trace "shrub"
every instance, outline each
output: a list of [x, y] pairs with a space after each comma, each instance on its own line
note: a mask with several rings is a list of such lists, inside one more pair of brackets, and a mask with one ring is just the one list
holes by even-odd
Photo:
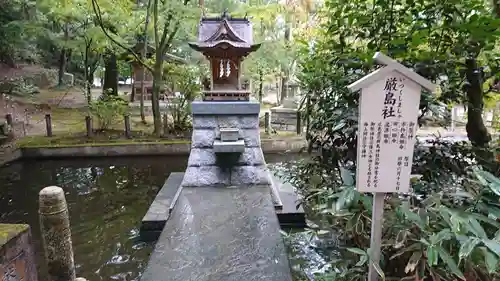
[[6, 94], [10, 95], [25, 96], [31, 95], [40, 93], [39, 92], [39, 88], [34, 85], [28, 82], [28, 80], [23, 78], [13, 78], [2, 81], [0, 81], [0, 93]]
[[109, 129], [112, 124], [116, 121], [121, 119], [125, 114], [127, 114], [129, 109], [128, 102], [121, 97], [104, 92], [98, 100], [92, 101], [89, 107], [90, 112], [93, 117], [98, 120], [98, 125], [100, 130], [104, 130]]
[[174, 91], [179, 91], [169, 102], [169, 110], [173, 123], [171, 126], [171, 130], [178, 132], [187, 130], [191, 127], [190, 110], [190, 104], [200, 93], [200, 86], [198, 82], [199, 70], [197, 67], [181, 65], [170, 64], [166, 63], [164, 73], [167, 87]]
[[[436, 174], [425, 174], [418, 180], [412, 180], [412, 193], [407, 195], [387, 194], [384, 215], [381, 265], [379, 271], [384, 273], [386, 280], [458, 280], [495, 280], [500, 277], [499, 267], [500, 255], [500, 179], [476, 166], [468, 166], [461, 176], [444, 178]], [[331, 260], [332, 271], [322, 278], [326, 280], [366, 280], [368, 269], [370, 235], [371, 225], [372, 195], [357, 193], [351, 172], [345, 169], [338, 169], [333, 172], [322, 168], [313, 161], [303, 161], [291, 168], [292, 173], [285, 173], [301, 191], [318, 231], [329, 231], [339, 236], [341, 243], [340, 251], [342, 259]], [[305, 178], [304, 173], [317, 175]]]

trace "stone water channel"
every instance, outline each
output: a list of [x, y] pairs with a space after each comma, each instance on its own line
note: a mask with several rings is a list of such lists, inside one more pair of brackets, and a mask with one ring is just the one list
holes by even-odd
[[[69, 207], [77, 275], [85, 277], [90, 281], [109, 280], [139, 280], [146, 266], [153, 248], [152, 244], [141, 241], [139, 234], [140, 223], [150, 204], [170, 173], [185, 171], [188, 157], [169, 157], [100, 158], [29, 161], [19, 161], [0, 168], [0, 223], [26, 223], [31, 226], [40, 280], [45, 280], [46, 271], [43, 265], [43, 254], [40, 238], [38, 218], [38, 192], [45, 187], [53, 184], [64, 188]], [[312, 267], [321, 266], [323, 260], [319, 254], [311, 249], [309, 242], [303, 241], [294, 242], [292, 261], [296, 258], [305, 258], [311, 260]], [[267, 163], [278, 163], [295, 159], [297, 155], [272, 154], [265, 156]]]

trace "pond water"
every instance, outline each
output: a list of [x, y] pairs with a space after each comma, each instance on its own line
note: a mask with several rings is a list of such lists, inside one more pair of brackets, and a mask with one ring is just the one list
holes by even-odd
[[[40, 238], [38, 216], [38, 193], [42, 188], [52, 185], [60, 186], [65, 190], [71, 221], [73, 245], [78, 276], [85, 277], [90, 281], [109, 280], [138, 280], [148, 261], [153, 245], [142, 242], [139, 237], [140, 222], [157, 193], [171, 172], [182, 172], [186, 169], [187, 157], [175, 157], [98, 158], [84, 159], [32, 161], [16, 162], [0, 168], [0, 223], [25, 223], [31, 226], [39, 273], [39, 280], [46, 280], [46, 272]], [[267, 163], [275, 163], [294, 159], [298, 155], [275, 155], [266, 155]]]

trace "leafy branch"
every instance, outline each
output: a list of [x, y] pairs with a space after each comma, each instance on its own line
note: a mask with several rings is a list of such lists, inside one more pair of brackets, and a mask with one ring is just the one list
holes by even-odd
[[114, 43], [118, 46], [124, 49], [132, 55], [136, 60], [138, 62], [147, 69], [151, 72], [153, 72], [153, 68], [146, 63], [133, 49], [121, 43], [112, 36], [104, 25], [102, 18], [102, 13], [99, 5], [96, 0], [92, 0], [92, 4], [94, 12], [96, 16], [97, 22], [100, 27], [107, 38], [108, 38]]

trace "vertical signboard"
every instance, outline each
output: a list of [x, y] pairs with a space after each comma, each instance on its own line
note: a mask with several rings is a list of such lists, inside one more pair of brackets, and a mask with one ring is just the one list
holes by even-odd
[[417, 124], [421, 86], [396, 71], [392, 71], [387, 74], [367, 87], [361, 90], [357, 163], [357, 189], [361, 192], [381, 192], [385, 193], [392, 192], [408, 192]]
[[405, 193], [409, 192], [412, 161], [416, 136], [420, 97], [422, 88], [433, 93], [435, 88], [434, 84], [392, 59], [377, 51], [374, 58], [377, 62], [386, 66], [371, 73], [348, 86], [350, 91], [360, 91], [359, 115], [357, 153], [357, 169], [356, 182], [357, 190], [361, 192], [370, 192], [374, 194], [373, 202], [370, 249], [371, 247], [370, 264], [368, 276], [368, 281], [377, 281], [379, 276], [375, 267], [380, 263], [380, 255], [385, 193]]

